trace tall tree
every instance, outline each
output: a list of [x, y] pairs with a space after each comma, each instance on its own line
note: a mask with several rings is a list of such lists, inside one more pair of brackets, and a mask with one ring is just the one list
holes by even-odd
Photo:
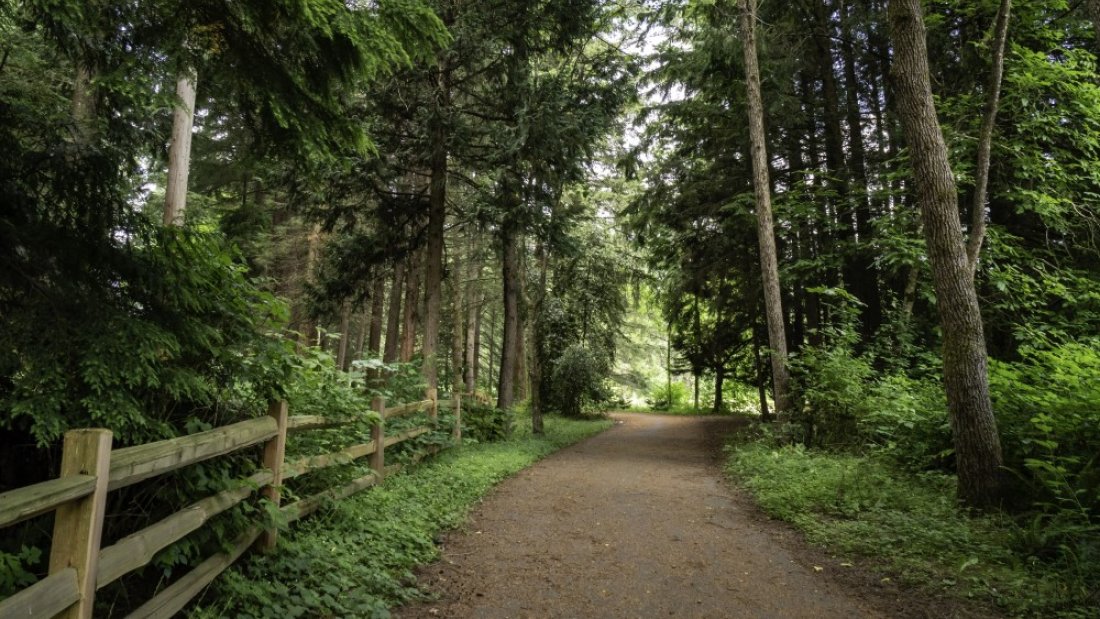
[[976, 507], [993, 507], [1001, 501], [1002, 452], [990, 396], [985, 340], [980, 309], [966, 250], [958, 209], [958, 190], [949, 160], [948, 151], [937, 116], [931, 85], [924, 20], [920, 0], [890, 0], [888, 12], [895, 52], [892, 70], [897, 90], [896, 105], [912, 160], [914, 184], [921, 213], [943, 335], [943, 374], [956, 453], [959, 497], [966, 504]]
[[756, 0], [740, 0], [740, 24], [747, 88], [747, 101], [752, 169], [765, 308], [770, 346], [775, 406], [777, 414], [783, 414], [789, 410], [789, 371], [787, 365], [787, 348], [771, 202], [771, 187], [766, 147], [766, 140], [755, 34]]

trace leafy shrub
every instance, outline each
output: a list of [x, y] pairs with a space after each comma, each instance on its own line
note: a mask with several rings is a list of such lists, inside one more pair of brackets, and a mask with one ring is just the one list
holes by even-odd
[[946, 408], [946, 397], [941, 384], [937, 381], [914, 379], [900, 373], [886, 375], [874, 381], [868, 388], [868, 395], [861, 405], [857, 425], [861, 439], [880, 448], [898, 462], [911, 470], [922, 470], [932, 468], [945, 468], [953, 452], [952, 436]]
[[479, 442], [489, 442], [503, 440], [512, 435], [515, 427], [515, 412], [499, 409], [494, 406], [481, 404], [472, 400], [463, 403], [462, 420], [464, 431], [464, 436]]
[[584, 412], [585, 407], [610, 398], [612, 393], [605, 384], [610, 368], [610, 362], [606, 355], [582, 345], [573, 345], [568, 347], [554, 363], [552, 377], [555, 400], [559, 405], [561, 413], [568, 417], [580, 417]]
[[679, 381], [673, 381], [671, 384], [663, 383], [652, 388], [646, 400], [647, 405], [654, 410], [671, 410], [684, 406], [688, 400], [688, 387]]
[[807, 445], [832, 445], [851, 444], [857, 437], [857, 421], [861, 412], [867, 408], [867, 386], [874, 372], [867, 360], [854, 356], [850, 347], [844, 344], [805, 348], [791, 360], [792, 392], [796, 405], [791, 419], [801, 426], [803, 434], [800, 438]]

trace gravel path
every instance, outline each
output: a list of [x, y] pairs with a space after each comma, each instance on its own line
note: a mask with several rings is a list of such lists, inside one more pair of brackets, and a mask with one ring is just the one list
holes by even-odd
[[501, 484], [474, 512], [467, 527], [446, 537], [440, 562], [422, 569], [421, 582], [438, 600], [397, 610], [397, 617], [562, 618], [706, 617], [715, 618], [845, 618], [893, 615], [864, 591], [832, 581], [830, 570], [796, 558], [790, 542], [778, 543], [749, 500], [727, 485], [720, 472], [720, 441], [738, 422], [726, 417], [672, 417], [620, 413], [613, 429], [555, 454]]

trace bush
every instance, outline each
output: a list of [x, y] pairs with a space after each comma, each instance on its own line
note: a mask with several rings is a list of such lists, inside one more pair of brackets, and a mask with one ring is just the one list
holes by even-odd
[[464, 437], [480, 442], [489, 442], [503, 440], [511, 436], [515, 428], [515, 415], [513, 411], [503, 410], [491, 405], [484, 405], [472, 400], [463, 402], [462, 419]]
[[582, 416], [586, 407], [609, 399], [612, 395], [611, 391], [605, 384], [609, 371], [609, 360], [607, 356], [582, 345], [572, 345], [566, 349], [554, 364], [552, 377], [554, 394], [554, 401], [558, 402], [563, 415], [576, 418]]
[[682, 407], [688, 402], [688, 387], [679, 381], [674, 381], [670, 384], [665, 383], [651, 389], [650, 393], [646, 400], [647, 405], [654, 410], [671, 410]]
[[991, 378], [994, 407], [998, 415], [1006, 464], [1028, 489], [1036, 507], [1049, 514], [1059, 514], [1061, 519], [1068, 518], [1084, 526], [1097, 523], [1097, 513], [1100, 508], [1100, 388], [1100, 349], [1097, 342], [1069, 342], [1046, 349], [1023, 349], [1023, 361], [1015, 363], [991, 363]]
[[791, 358], [792, 393], [795, 405], [791, 419], [802, 427], [801, 442], [809, 446], [823, 446], [852, 444], [857, 438], [857, 421], [861, 412], [867, 409], [867, 388], [874, 371], [866, 360], [854, 356], [850, 347], [845, 344], [805, 348], [796, 356]]

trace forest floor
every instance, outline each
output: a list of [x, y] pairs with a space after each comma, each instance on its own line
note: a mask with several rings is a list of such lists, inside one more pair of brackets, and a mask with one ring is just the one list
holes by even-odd
[[937, 600], [899, 587], [871, 570], [849, 565], [804, 542], [794, 530], [763, 515], [748, 496], [731, 485], [721, 473], [723, 439], [745, 421], [735, 417], [673, 417], [617, 413], [615, 428], [553, 455], [499, 485], [472, 514], [468, 524], [444, 537], [440, 561], [420, 569], [420, 583], [436, 600], [395, 610], [396, 617], [498, 618], [597, 617], [771, 617], [779, 618], [922, 617], [974, 616], [950, 600]]

